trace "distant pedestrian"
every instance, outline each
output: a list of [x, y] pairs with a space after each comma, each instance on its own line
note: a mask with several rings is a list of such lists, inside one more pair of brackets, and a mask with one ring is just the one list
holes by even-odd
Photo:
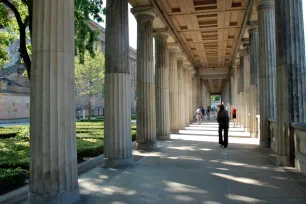
[[[229, 123], [229, 119], [228, 112], [225, 110], [224, 105], [221, 105], [220, 107], [220, 111], [218, 112], [217, 121], [219, 124], [219, 144], [221, 144], [220, 148], [221, 147], [227, 148], [228, 144], [228, 135]], [[223, 141], [222, 132], [224, 130], [224, 139]]]
[[201, 109], [200, 105], [199, 107], [196, 111], [196, 117], [198, 124], [201, 124], [202, 116]]
[[204, 120], [205, 113], [205, 109], [202, 107], [204, 106], [201, 107], [202, 119]]
[[234, 125], [235, 128], [236, 125], [237, 111], [237, 110], [235, 107], [232, 112], [232, 117]]
[[207, 117], [209, 121], [210, 119], [210, 110], [211, 112], [209, 105], [207, 108]]

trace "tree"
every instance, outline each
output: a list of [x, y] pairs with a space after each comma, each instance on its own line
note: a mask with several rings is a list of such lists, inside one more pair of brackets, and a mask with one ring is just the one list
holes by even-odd
[[84, 96], [88, 97], [88, 120], [92, 119], [91, 118], [91, 97], [99, 93], [102, 93], [104, 82], [104, 65], [105, 59], [103, 53], [99, 51], [95, 51], [95, 58], [91, 57], [89, 52], [85, 52], [84, 59], [84, 63], [81, 62], [79, 57], [75, 57], [75, 83], [77, 91], [79, 96]]
[[211, 97], [211, 101], [220, 101], [221, 100], [221, 96], [219, 95], [212, 95]]
[[[86, 49], [93, 58], [94, 56], [94, 51], [93, 47], [94, 43], [97, 39], [98, 31], [94, 31], [89, 27], [88, 22], [91, 21], [91, 17], [98, 22], [102, 22], [104, 18], [100, 17], [103, 12], [102, 6], [104, 2], [101, 0], [75, 0], [75, 37], [74, 35], [76, 52], [75, 53], [79, 55], [81, 63], [84, 63], [84, 56]], [[20, 45], [19, 52], [22, 59], [26, 67], [29, 79], [30, 79], [31, 67], [31, 61], [30, 54], [31, 46], [27, 46], [27, 35], [31, 42], [32, 34], [32, 15], [33, 13], [32, 0], [0, 0], [0, 25], [6, 25], [9, 20], [7, 12], [3, 11], [9, 9], [13, 12], [15, 17], [14, 20], [17, 26], [16, 31], [19, 35]], [[1, 56], [1, 52], [4, 57], [3, 60], [6, 57], [4, 48], [6, 47], [0, 47], [0, 58]], [[27, 33], [27, 28], [29, 28], [29, 33]]]

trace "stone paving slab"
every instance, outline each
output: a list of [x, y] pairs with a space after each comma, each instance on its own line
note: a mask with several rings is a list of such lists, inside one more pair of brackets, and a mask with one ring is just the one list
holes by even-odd
[[[102, 167], [96, 168], [89, 172], [82, 175], [79, 180], [80, 186], [81, 200], [76, 203], [88, 203], [92, 204], [99, 203], [126, 204], [147, 204], [156, 203], [160, 204], [193, 203], [205, 204], [258, 203], [282, 203], [286, 204], [291, 203], [302, 204], [306, 203], [306, 195], [304, 190], [282, 169], [273, 165], [268, 156], [259, 152], [258, 145], [250, 144], [230, 143], [227, 149], [222, 148], [214, 141], [189, 140], [187, 139], [180, 139], [158, 142], [158, 149], [154, 152], [140, 152], [135, 150], [133, 154], [138, 158], [134, 166], [124, 169], [106, 169]], [[190, 136], [183, 135], [182, 138]]]

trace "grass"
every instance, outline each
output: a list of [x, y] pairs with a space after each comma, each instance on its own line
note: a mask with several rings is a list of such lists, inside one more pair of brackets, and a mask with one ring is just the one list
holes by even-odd
[[[0, 186], [6, 184], [8, 180], [12, 180], [12, 183], [16, 182], [17, 188], [19, 183], [24, 183], [25, 177], [28, 177], [29, 166], [30, 160], [29, 130], [29, 126], [16, 126], [10, 127], [0, 128], [0, 176], [3, 182], [0, 181]], [[99, 119], [92, 121], [81, 121], [76, 123], [77, 152], [78, 162], [82, 162], [88, 158], [97, 156], [103, 154], [104, 148], [104, 119]], [[131, 136], [133, 141], [136, 140], [136, 126], [134, 123], [131, 127], [132, 135]], [[0, 195], [5, 192], [12, 187], [16, 187], [15, 184], [9, 188], [3, 189], [0, 190]], [[19, 171], [22, 175], [17, 174]]]

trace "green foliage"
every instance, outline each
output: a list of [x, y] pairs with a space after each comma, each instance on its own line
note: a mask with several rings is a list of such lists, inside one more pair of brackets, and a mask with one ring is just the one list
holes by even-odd
[[4, 130], [4, 131], [0, 129], [0, 138], [2, 139], [16, 137], [18, 133], [16, 131], [12, 131]]
[[11, 169], [1, 169], [0, 167], [0, 195], [14, 189], [22, 186], [25, 184], [25, 180], [27, 179], [29, 175], [29, 172], [30, 171], [19, 168]]
[[95, 58], [91, 57], [89, 52], [85, 52], [85, 61], [83, 65], [81, 61], [78, 57], [75, 57], [75, 84], [80, 96], [86, 95], [90, 97], [97, 94], [102, 92], [102, 88], [104, 83], [104, 65], [105, 59], [103, 53], [96, 51], [95, 54]]
[[[30, 161], [30, 147], [29, 138], [30, 130], [29, 126], [14, 126], [10, 127], [0, 128], [0, 132], [10, 133], [14, 133], [15, 137], [9, 138], [4, 139], [0, 138], [0, 186], [4, 186], [3, 190], [11, 190], [20, 186], [24, 185], [24, 180], [28, 177], [28, 173]], [[103, 154], [104, 148], [104, 119], [89, 121], [85, 121], [76, 123], [77, 151], [78, 162], [81, 162], [85, 160], [90, 157], [94, 157]], [[136, 141], [136, 124], [132, 124], [131, 128], [132, 136], [132, 141]], [[10, 180], [10, 184], [6, 183]], [[1, 195], [1, 188], [0, 193]]]
[[92, 139], [85, 138], [81, 139], [77, 139], [77, 154], [78, 162], [84, 161], [84, 158], [89, 157], [95, 157], [99, 155], [103, 154], [104, 148], [104, 140], [102, 139]]
[[212, 103], [214, 101], [220, 101], [221, 100], [221, 96], [219, 95], [212, 95], [211, 98]]
[[16, 138], [12, 138], [8, 139], [0, 139], [0, 168], [15, 168], [19, 167], [23, 169], [29, 169], [29, 153], [30, 149], [28, 140], [20, 140]]
[[[5, 0], [0, 0], [0, 24], [7, 28], [7, 31], [0, 35], [0, 68], [9, 60], [7, 56], [6, 50], [11, 38], [7, 34], [13, 34], [13, 39], [20, 39], [19, 35], [22, 30], [21, 38], [23, 39], [28, 38], [31, 42], [32, 22], [31, 23], [32, 15], [32, 0], [15, 0], [11, 1]], [[101, 0], [75, 0], [75, 44], [76, 54], [78, 54], [80, 58], [80, 62], [84, 64], [85, 58], [85, 52], [88, 51], [91, 57], [95, 57], [94, 46], [95, 41], [97, 41], [98, 31], [92, 30], [88, 23], [93, 19], [97, 22], [103, 22], [103, 17], [102, 19], [103, 11], [102, 7], [103, 1]], [[30, 73], [31, 67], [31, 62], [30, 58], [32, 49], [30, 44], [26, 45], [26, 41], [21, 39], [20, 46], [22, 49], [19, 51], [25, 54], [21, 54], [23, 61], [27, 67], [28, 72]], [[11, 2], [15, 9], [15, 17], [11, 18], [8, 17], [8, 9], [3, 5], [7, 5]], [[20, 21], [16, 20], [16, 15], [20, 17]], [[29, 32], [26, 30], [29, 25]]]

